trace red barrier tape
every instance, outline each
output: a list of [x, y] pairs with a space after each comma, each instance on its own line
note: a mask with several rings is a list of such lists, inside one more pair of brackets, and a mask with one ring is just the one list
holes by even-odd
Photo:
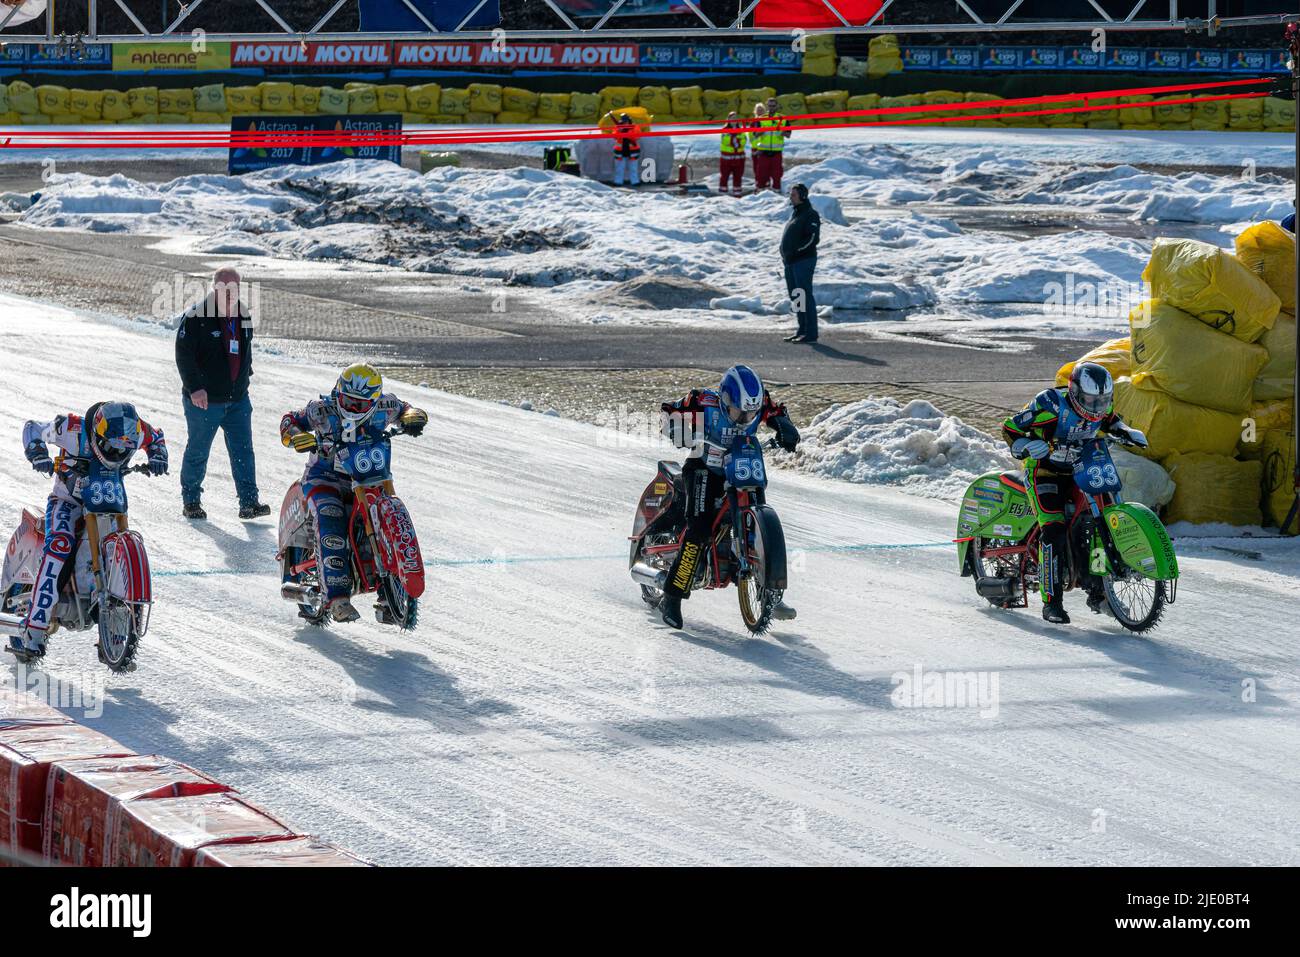
[[[306, 146], [343, 146], [439, 145], [541, 142], [613, 138], [614, 132], [595, 128], [557, 127], [496, 132], [484, 130], [460, 131], [435, 130], [388, 133], [317, 131], [292, 132], [230, 131], [164, 131], [151, 134], [136, 130], [96, 130], [51, 132], [19, 130], [4, 134], [0, 147], [9, 149], [182, 147], [201, 148], [282, 148]], [[784, 117], [786, 129], [807, 130], [955, 122], [970, 120], [1054, 115], [1152, 107], [1151, 101], [1114, 104], [1091, 104], [1090, 100], [1275, 83], [1273, 77], [1201, 83], [1129, 88], [1094, 92], [954, 103], [933, 104], [789, 115]], [[722, 121], [710, 120], [667, 123], [667, 127], [640, 132], [641, 137], [717, 134], [723, 129]], [[1185, 104], [1266, 97], [1268, 92], [1247, 92], [1161, 100], [1166, 104]], [[877, 116], [900, 117], [870, 122], [800, 124], [794, 121], [865, 117]], [[1086, 105], [1007, 112], [1006, 107], [1081, 101]], [[931, 117], [917, 114], [957, 111], [959, 116]], [[745, 124], [740, 129], [751, 132], [757, 127]], [[999, 112], [971, 112], [992, 109]]]

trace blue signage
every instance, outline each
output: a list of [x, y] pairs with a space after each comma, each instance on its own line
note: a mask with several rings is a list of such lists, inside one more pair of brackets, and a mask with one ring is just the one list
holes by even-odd
[[[401, 164], [401, 144], [367, 146], [330, 144], [326, 145], [244, 146], [229, 148], [228, 171], [233, 175], [284, 165], [314, 165], [351, 159], [379, 159]], [[231, 116], [231, 133], [282, 133], [287, 134], [312, 132], [339, 133], [399, 133], [403, 130], [401, 114], [329, 115], [283, 116], [271, 114], [250, 114]]]
[[1097, 51], [1088, 46], [1035, 46], [1002, 45], [977, 47], [904, 46], [901, 51], [905, 70], [952, 70], [956, 71], [1005, 70], [1086, 70], [1101, 71], [1193, 73], [1200, 72], [1234, 72], [1258, 74], [1287, 73], [1286, 54], [1283, 50], [1248, 50], [1110, 47], [1103, 51]]

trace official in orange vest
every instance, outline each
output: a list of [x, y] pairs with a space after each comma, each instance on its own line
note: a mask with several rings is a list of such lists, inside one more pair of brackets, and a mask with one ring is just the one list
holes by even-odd
[[738, 112], [731, 112], [721, 132], [719, 167], [720, 172], [719, 193], [728, 193], [728, 182], [731, 181], [730, 194], [737, 197], [741, 196], [745, 169], [745, 150], [750, 137], [744, 124], [740, 122]]
[[614, 129], [613, 147], [614, 151], [614, 185], [621, 186], [626, 183], [632, 186], [639, 186], [640, 128], [633, 122], [628, 114], [623, 113], [619, 117]]

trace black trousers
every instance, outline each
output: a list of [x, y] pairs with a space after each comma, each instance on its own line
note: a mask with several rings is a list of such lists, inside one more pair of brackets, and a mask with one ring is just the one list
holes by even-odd
[[818, 339], [817, 315], [812, 283], [817, 260], [815, 255], [807, 258], [784, 264], [784, 277], [798, 323], [797, 333], [812, 340]]
[[687, 459], [683, 467], [683, 482], [685, 493], [686, 533], [682, 547], [669, 573], [665, 589], [666, 594], [682, 598], [688, 598], [701, 561], [703, 561], [717, 511], [717, 504], [724, 492], [724, 477], [710, 471], [701, 458]]

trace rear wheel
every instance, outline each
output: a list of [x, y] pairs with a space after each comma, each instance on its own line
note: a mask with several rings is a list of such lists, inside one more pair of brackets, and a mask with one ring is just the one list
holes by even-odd
[[313, 589], [316, 597], [309, 603], [299, 602], [298, 606], [301, 618], [314, 625], [322, 625], [327, 617], [327, 604], [322, 587], [315, 569], [292, 574], [292, 569], [306, 560], [301, 549], [289, 546], [285, 551], [282, 561], [282, 581], [295, 583]]
[[100, 661], [109, 667], [112, 671], [121, 673], [135, 671], [139, 639], [147, 623], [148, 606], [128, 604], [113, 596], [107, 596], [99, 605], [97, 618], [98, 632], [97, 648]]
[[981, 594], [993, 607], [1006, 608], [1019, 607], [1024, 604], [1022, 578], [1029, 578], [1036, 570], [1036, 549], [1030, 548], [1026, 554], [1018, 553], [990, 556], [985, 551], [1013, 548], [1025, 543], [1004, 539], [989, 539], [977, 537], [970, 542], [969, 558], [973, 579], [978, 591], [978, 584], [981, 579], [995, 579], [1016, 584], [1016, 597], [995, 597]]
[[1136, 633], [1143, 633], [1155, 627], [1162, 616], [1167, 600], [1167, 594], [1165, 582], [1145, 578], [1125, 567], [1121, 574], [1104, 576], [1103, 584], [1108, 604], [1117, 621], [1126, 629]]
[[[665, 544], [676, 539], [675, 535], [660, 533], [630, 542], [629, 569], [640, 561], [652, 567], [668, 570], [660, 558], [652, 560], [642, 554], [643, 545], [652, 545]], [[650, 608], [658, 608], [663, 598], [663, 590], [643, 583], [639, 583], [642, 599]]]
[[750, 528], [746, 546], [748, 571], [737, 578], [736, 583], [740, 612], [748, 630], [755, 636], [765, 634], [770, 625], [773, 613], [783, 596], [783, 590], [769, 586], [766, 580], [767, 552], [762, 522], [751, 521], [746, 523]]

